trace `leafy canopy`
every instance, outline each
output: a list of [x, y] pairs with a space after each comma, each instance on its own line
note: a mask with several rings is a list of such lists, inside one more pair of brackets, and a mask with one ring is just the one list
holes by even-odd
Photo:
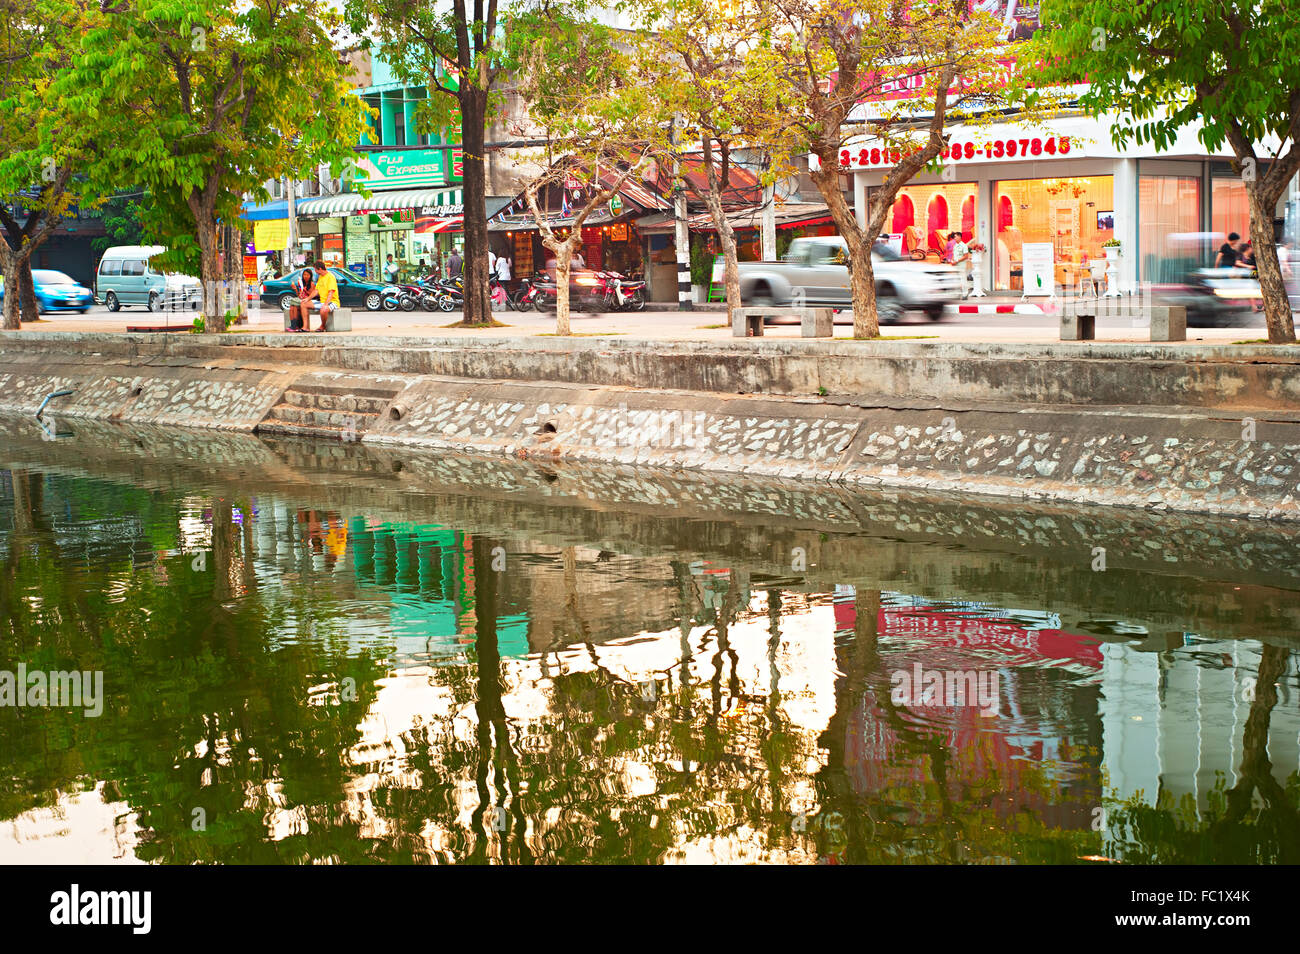
[[[82, 36], [68, 68], [55, 75], [48, 91], [83, 122], [77, 135], [93, 149], [94, 158], [85, 171], [100, 192], [110, 193], [123, 183], [135, 183], [149, 191], [154, 203], [145, 216], [146, 231], [169, 247], [167, 266], [197, 274], [199, 261], [199, 232], [238, 218], [245, 192], [264, 202], [266, 180], [314, 175], [318, 163], [329, 163], [337, 174], [361, 134], [365, 106], [349, 93], [348, 68], [335, 47], [338, 17], [324, 0], [283, 0], [246, 3], [235, 0], [135, 0], [119, 12], [103, 13], [97, 6], [80, 10]], [[70, 0], [37, 0], [52, 6], [70, 6]]]

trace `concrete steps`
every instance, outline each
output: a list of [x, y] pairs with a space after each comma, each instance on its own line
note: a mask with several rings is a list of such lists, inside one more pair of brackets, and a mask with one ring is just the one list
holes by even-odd
[[387, 408], [397, 393], [397, 389], [345, 388], [311, 384], [295, 384], [285, 391], [279, 401], [256, 427], [257, 432], [323, 438], [329, 440], [358, 441]]

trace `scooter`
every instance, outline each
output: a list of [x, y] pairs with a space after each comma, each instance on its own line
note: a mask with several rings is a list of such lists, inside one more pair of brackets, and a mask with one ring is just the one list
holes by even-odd
[[517, 311], [523, 312], [535, 308], [540, 309], [538, 302], [539, 291], [536, 287], [536, 279], [522, 278], [519, 286], [510, 297], [512, 307]]
[[645, 292], [646, 284], [644, 280], [628, 278], [616, 272], [605, 273], [605, 303], [612, 310], [642, 311], [646, 307]]

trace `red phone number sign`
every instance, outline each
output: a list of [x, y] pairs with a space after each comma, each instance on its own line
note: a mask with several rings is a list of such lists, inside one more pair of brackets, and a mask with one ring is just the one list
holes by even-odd
[[[998, 139], [978, 146], [971, 141], [953, 143], [939, 154], [941, 160], [977, 160], [1032, 157], [1060, 157], [1072, 154], [1071, 137], [1057, 137], [1029, 137], [1014, 139]], [[840, 168], [858, 168], [899, 164], [905, 154], [902, 150], [874, 147], [868, 148], [864, 147], [855, 151], [847, 148], [840, 151]]]

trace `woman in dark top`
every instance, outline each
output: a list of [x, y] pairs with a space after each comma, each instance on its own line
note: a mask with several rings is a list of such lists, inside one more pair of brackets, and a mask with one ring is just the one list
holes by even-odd
[[1236, 265], [1240, 267], [1253, 271], [1255, 267], [1255, 256], [1252, 243], [1248, 241], [1242, 247], [1242, 251]]

